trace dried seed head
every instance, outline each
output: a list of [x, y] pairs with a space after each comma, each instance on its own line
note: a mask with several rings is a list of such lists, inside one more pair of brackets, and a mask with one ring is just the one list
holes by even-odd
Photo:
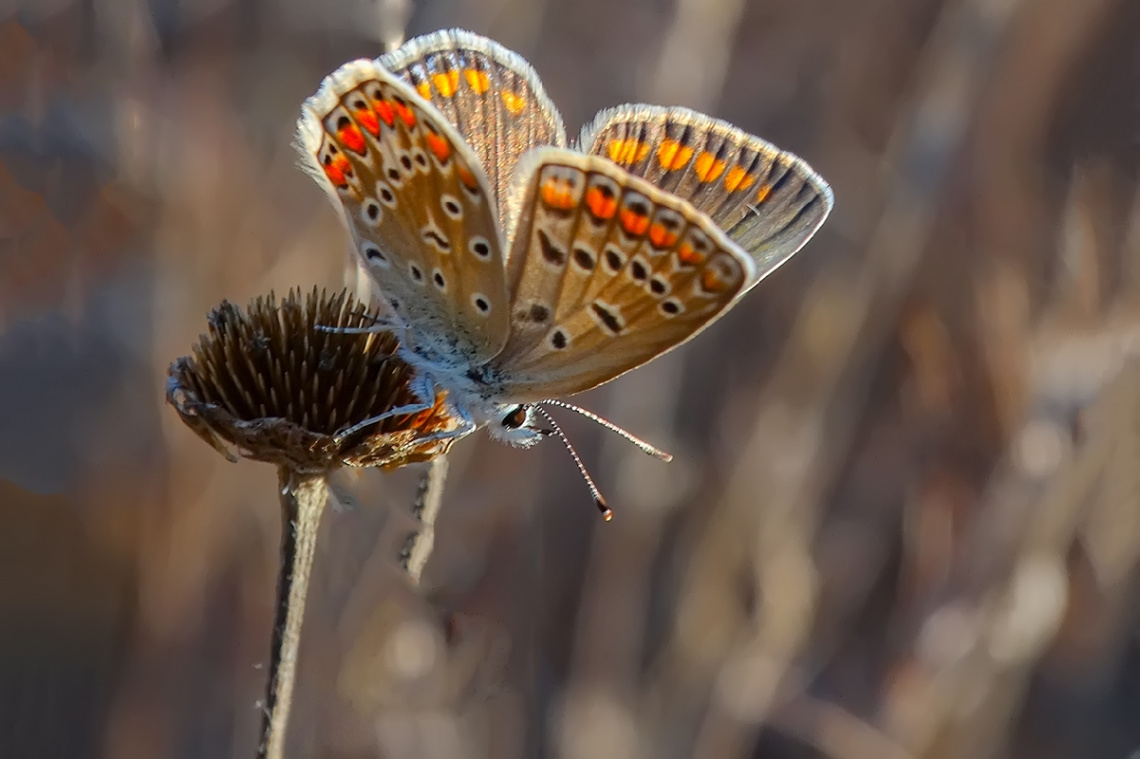
[[228, 442], [249, 458], [285, 466], [299, 472], [322, 472], [339, 466], [392, 467], [431, 459], [445, 452], [455, 438], [431, 439], [433, 435], [458, 428], [458, 422], [447, 413], [443, 394], [437, 396], [434, 407], [423, 412], [387, 418], [341, 438], [336, 433], [397, 407], [419, 402], [409, 387], [415, 370], [396, 356], [399, 341], [389, 332], [358, 333], [328, 332], [315, 327], [369, 327], [375, 320], [365, 307], [345, 292], [332, 297], [314, 289], [306, 298], [293, 291], [278, 304], [273, 294], [255, 299], [245, 311], [225, 301], [208, 316], [208, 330], [192, 348], [192, 356], [177, 359], [169, 368], [167, 398], [187, 425], [229, 459], [236, 460], [221, 441]]

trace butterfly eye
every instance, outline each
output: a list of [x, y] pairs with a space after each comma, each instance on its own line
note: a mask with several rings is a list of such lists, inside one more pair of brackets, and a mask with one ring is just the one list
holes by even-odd
[[520, 427], [525, 423], [527, 416], [527, 408], [523, 405], [517, 406], [502, 419], [502, 426], [508, 429], [516, 429]]

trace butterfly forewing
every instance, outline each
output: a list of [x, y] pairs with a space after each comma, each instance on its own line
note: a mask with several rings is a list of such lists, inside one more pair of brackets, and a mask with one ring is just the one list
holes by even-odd
[[834, 202], [828, 184], [801, 159], [727, 123], [687, 109], [642, 105], [627, 105], [603, 111], [582, 132], [579, 145], [586, 153], [605, 156], [664, 191], [686, 200], [720, 226], [732, 240], [751, 255], [756, 265], [757, 276], [750, 286], [783, 263], [806, 243], [826, 218]]
[[754, 263], [706, 216], [682, 201], [627, 173], [609, 161], [565, 150], [543, 149], [529, 156], [518, 180], [525, 187], [523, 208], [507, 267], [512, 319], [509, 341], [492, 363], [504, 385], [504, 396], [523, 402], [580, 392], [610, 380], [685, 342], [719, 316], [755, 277]]
[[499, 218], [506, 226], [516, 209], [508, 210], [508, 189], [514, 167], [522, 154], [536, 146], [565, 146], [567, 141], [562, 118], [548, 97], [533, 68], [521, 57], [489, 39], [461, 30], [445, 30], [414, 39], [397, 50], [382, 57], [380, 63], [413, 85], [419, 94], [430, 101], [442, 112], [479, 156], [498, 200]]
[[509, 325], [501, 243], [490, 190], [478, 161], [443, 115], [405, 83], [372, 61], [362, 60], [347, 64], [326, 79], [319, 92], [305, 103], [299, 128], [301, 147], [313, 173], [339, 204], [354, 238], [354, 250], [386, 299], [406, 325], [411, 344], [457, 353], [472, 361], [483, 361], [498, 353], [505, 341]]

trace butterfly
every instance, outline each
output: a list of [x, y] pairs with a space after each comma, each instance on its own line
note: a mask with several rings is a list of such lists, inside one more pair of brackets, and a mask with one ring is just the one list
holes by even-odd
[[685, 108], [629, 104], [601, 111], [569, 148], [564, 123], [530, 63], [492, 40], [458, 29], [418, 37], [376, 60], [355, 60], [332, 72], [302, 107], [297, 143], [305, 168], [327, 192], [351, 234], [353, 253], [388, 310], [383, 323], [400, 337], [402, 357], [417, 369], [415, 393], [424, 403], [391, 410], [395, 414], [423, 410], [444, 390], [462, 436], [485, 425], [493, 438], [526, 448], [555, 431], [566, 443], [604, 515], [612, 513], [544, 405], [562, 406], [584, 414], [664, 458], [655, 448], [589, 412], [556, 399], [599, 386], [688, 341], [731, 308], [744, 294], [801, 248], [825, 220], [834, 202], [829, 185], [802, 160], [729, 124]]

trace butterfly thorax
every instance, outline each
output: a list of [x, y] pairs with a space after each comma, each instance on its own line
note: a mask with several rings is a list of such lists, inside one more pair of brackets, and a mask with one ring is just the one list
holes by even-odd
[[544, 434], [535, 428], [536, 420], [530, 407], [502, 399], [503, 379], [498, 369], [490, 364], [474, 366], [469, 356], [457, 349], [427, 350], [423, 344], [412, 345], [406, 344], [400, 348], [401, 357], [415, 368], [424, 381], [424, 401], [430, 401], [438, 390], [446, 391], [449, 405], [454, 416], [477, 427], [486, 427], [493, 438], [517, 447], [528, 448], [541, 440]]
[[454, 343], [443, 344], [421, 341], [412, 342], [408, 340], [401, 346], [401, 357], [423, 374], [429, 375], [435, 384], [446, 390], [453, 397], [471, 399], [492, 400], [502, 388], [502, 378], [496, 368], [489, 364], [477, 364], [476, 360]]

